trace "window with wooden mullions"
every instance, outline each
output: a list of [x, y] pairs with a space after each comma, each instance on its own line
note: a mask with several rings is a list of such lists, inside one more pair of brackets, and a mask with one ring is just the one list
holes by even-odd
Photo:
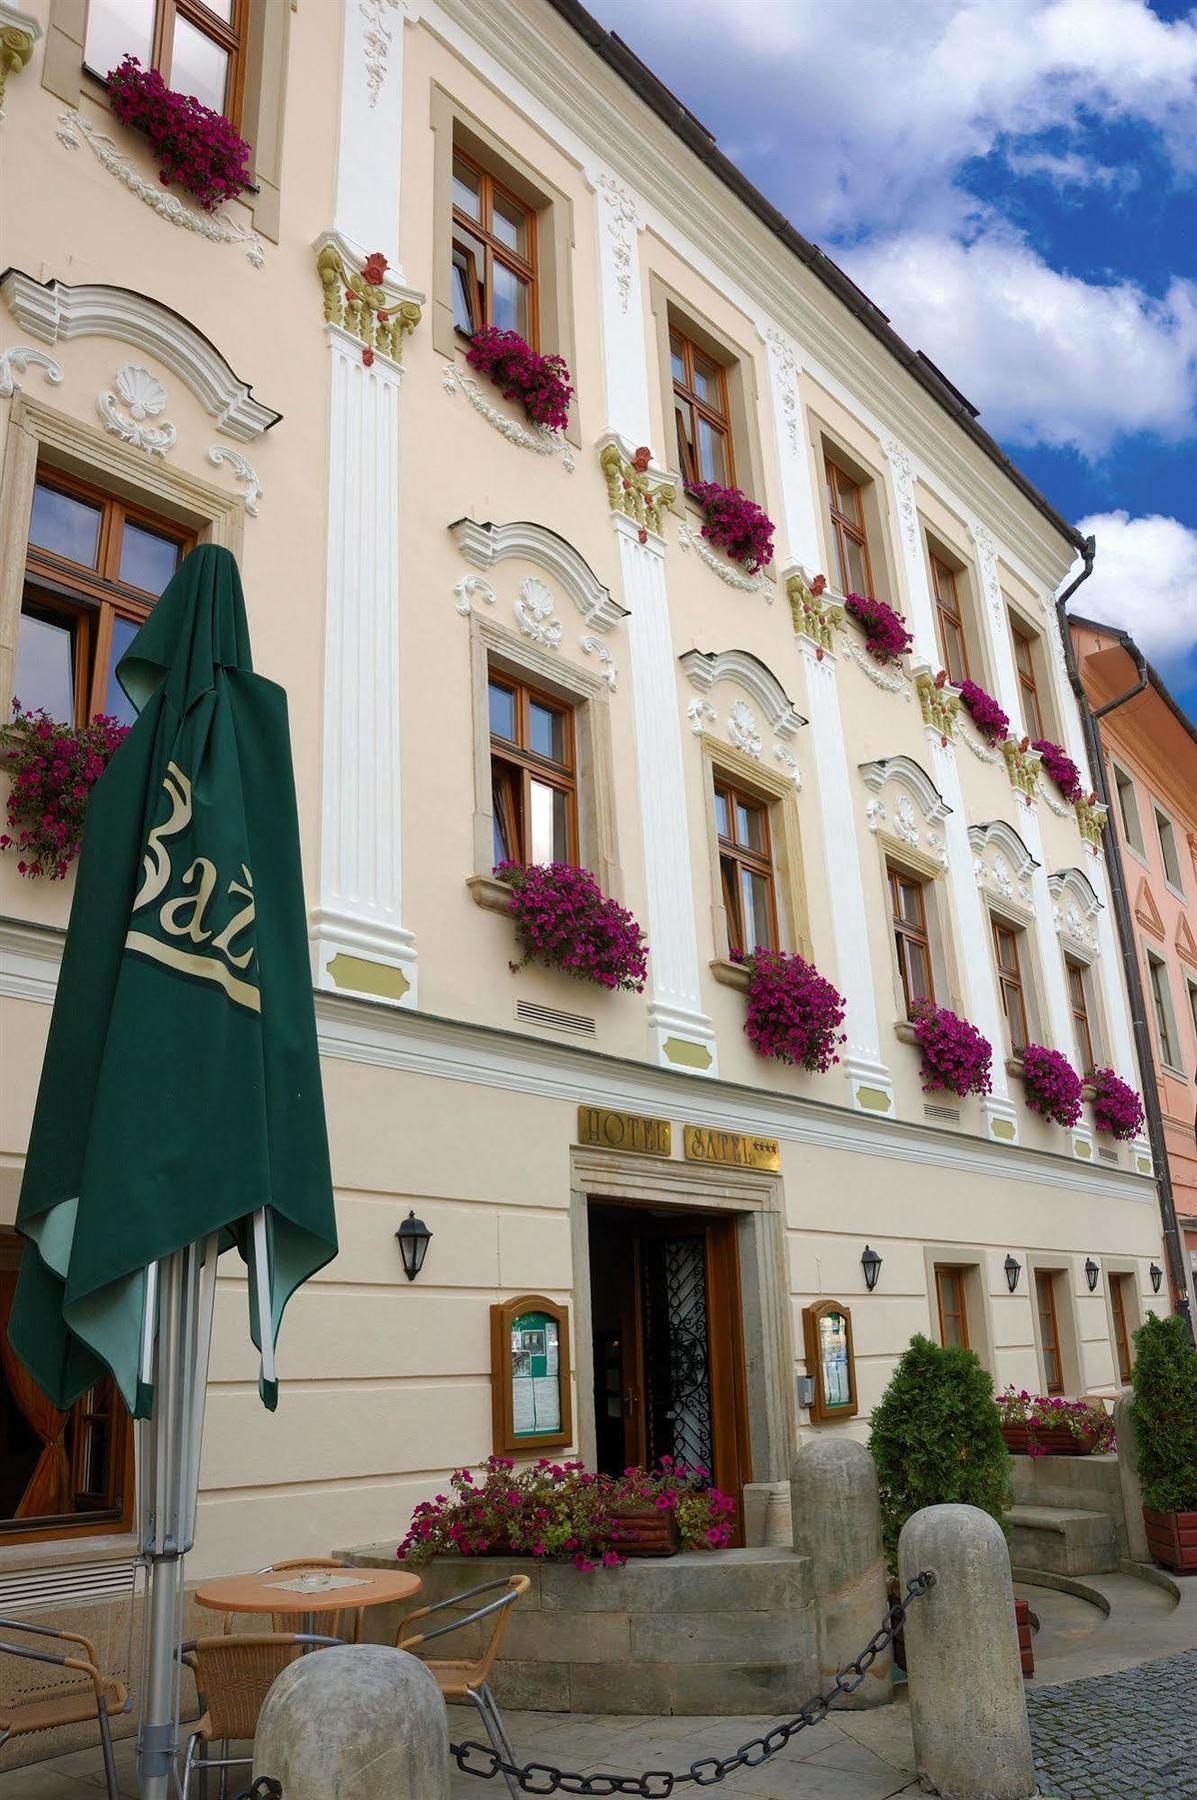
[[1012, 634], [1024, 726], [1032, 740], [1043, 741], [1047, 737], [1040, 701], [1035, 666], [1034, 645], [1031, 637], [1014, 624]]
[[758, 948], [777, 949], [776, 909], [768, 809], [764, 803], [718, 779], [715, 784], [715, 805], [723, 900], [727, 918], [729, 950], [733, 958], [747, 957]]
[[101, 712], [130, 725], [136, 715], [115, 678], [115, 667], [195, 538], [182, 527], [48, 468], [37, 476], [29, 528], [27, 557], [13, 694], [27, 712], [43, 708], [57, 721], [82, 723]]
[[1131, 1337], [1128, 1328], [1126, 1294], [1131, 1282], [1131, 1277], [1125, 1274], [1112, 1274], [1109, 1278], [1109, 1288], [1119, 1380], [1124, 1387], [1131, 1382], [1133, 1362]]
[[891, 900], [892, 924], [907, 1016], [909, 1019], [920, 1001], [934, 1001], [934, 986], [926, 917], [925, 884], [891, 866], [888, 871]]
[[727, 487], [735, 484], [734, 463], [725, 370], [676, 329], [670, 328], [670, 351], [678, 452], [684, 484], [690, 486], [711, 481]]
[[1092, 1032], [1090, 1023], [1086, 983], [1087, 979], [1085, 966], [1066, 958], [1066, 969], [1070, 1003], [1073, 1019], [1075, 1036], [1082, 1063], [1082, 1072], [1087, 1075], [1092, 1073], [1096, 1065]]
[[951, 683], [958, 686], [969, 677], [969, 664], [958, 590], [958, 575], [933, 554], [930, 559], [936, 612], [937, 631], [943, 666]]
[[1036, 1300], [1038, 1312], [1046, 1391], [1048, 1396], [1063, 1395], [1064, 1387], [1055, 1295], [1055, 1276], [1053, 1272], [1037, 1271], [1035, 1275]]
[[1029, 1040], [1028, 1022], [1020, 950], [1021, 932], [996, 919], [992, 922], [996, 962], [1002, 1002], [1007, 1025], [1010, 1051], [1014, 1055], [1019, 1055]]
[[873, 595], [872, 578], [861, 487], [834, 462], [827, 458], [825, 470], [832, 531], [840, 589], [843, 594], [855, 593], [864, 596]]
[[88, 0], [84, 60], [87, 67], [103, 79], [130, 53], [144, 66], [157, 69], [169, 89], [190, 95], [237, 126], [241, 117], [250, 0]]
[[510, 861], [527, 865], [577, 861], [577, 804], [574, 719], [572, 709], [507, 675], [491, 673], [488, 691], [494, 831], [494, 863]]
[[935, 1269], [935, 1280], [941, 1344], [945, 1346], [969, 1348], [969, 1339], [965, 1292], [965, 1270], [959, 1266], [937, 1265]]
[[535, 349], [538, 341], [538, 315], [536, 285], [536, 219], [533, 211], [514, 197], [498, 180], [458, 149], [453, 157], [453, 239], [452, 248], [454, 325], [468, 337], [485, 325], [516, 332]]

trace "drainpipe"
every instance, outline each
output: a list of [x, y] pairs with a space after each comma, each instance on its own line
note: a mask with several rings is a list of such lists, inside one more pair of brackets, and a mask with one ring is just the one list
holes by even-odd
[[1112, 805], [1097, 722], [1143, 692], [1149, 680], [1143, 653], [1132, 643], [1138, 675], [1135, 685], [1094, 712], [1090, 707], [1077, 667], [1066, 608], [1069, 599], [1093, 571], [1096, 539], [1089, 535], [1082, 549], [1083, 569], [1056, 600], [1057, 617], [1069, 679], [1080, 713], [1094, 790], [1108, 809], [1106, 832], [1110, 892], [1131, 1009], [1132, 1027], [1141, 1078], [1148, 1136], [1155, 1168], [1162, 1226], [1177, 1312], [1187, 1320], [1192, 1337], [1193, 1327], [1189, 1297], [1189, 1279], [1177, 1217], [1147, 1015], [1146, 1000], [1122, 860], [1115, 809]]

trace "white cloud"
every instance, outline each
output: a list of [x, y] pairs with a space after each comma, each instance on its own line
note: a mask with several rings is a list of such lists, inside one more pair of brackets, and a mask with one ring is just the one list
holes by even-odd
[[1182, 663], [1197, 651], [1197, 532], [1173, 518], [1156, 515], [1134, 518], [1122, 510], [1081, 519], [1078, 530], [1096, 538], [1096, 559], [1092, 576], [1078, 591], [1070, 606], [1083, 616], [1129, 631], [1145, 654], [1165, 672], [1180, 672]]
[[1098, 286], [1053, 270], [1018, 234], [992, 228], [967, 241], [932, 232], [906, 231], [860, 247], [841, 256], [852, 277], [888, 311], [897, 330], [963, 385], [992, 433], [1014, 442], [1073, 447], [1089, 458], [1103, 453], [1118, 435], [1145, 431], [1178, 440], [1192, 429], [1197, 408], [1197, 287], [1176, 279], [1160, 301], [1126, 280]]
[[1009, 150], [1006, 154], [1007, 164], [1015, 174], [1026, 177], [1042, 177], [1060, 189], [1097, 187], [1112, 191], [1127, 193], [1139, 188], [1142, 179], [1140, 170], [1133, 166], [1117, 166], [1090, 161], [1076, 152], [1061, 154], [1030, 150]]

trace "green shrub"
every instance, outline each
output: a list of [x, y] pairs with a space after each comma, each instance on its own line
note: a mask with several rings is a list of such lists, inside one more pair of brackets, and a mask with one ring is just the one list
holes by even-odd
[[991, 1378], [971, 1350], [937, 1345], [917, 1334], [901, 1359], [871, 1420], [870, 1446], [878, 1471], [885, 1549], [892, 1569], [897, 1569], [897, 1540], [903, 1524], [922, 1507], [943, 1503], [966, 1503], [988, 1512], [1005, 1530], [1004, 1515], [1013, 1500], [1010, 1457], [1003, 1440]]
[[1161, 1512], [1197, 1511], [1197, 1352], [1192, 1345], [1186, 1321], [1177, 1313], [1162, 1317], [1152, 1314], [1134, 1334], [1135, 1358], [1132, 1377], [1134, 1393], [1131, 1409], [1137, 1443], [1139, 1474], [1145, 1505]]

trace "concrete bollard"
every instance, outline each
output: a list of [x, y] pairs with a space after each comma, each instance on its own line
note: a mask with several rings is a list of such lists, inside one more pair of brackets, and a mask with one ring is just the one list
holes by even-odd
[[[870, 1641], [888, 1608], [876, 1466], [867, 1447], [853, 1439], [838, 1435], [815, 1438], [805, 1443], [793, 1461], [791, 1479], [793, 1548], [811, 1560], [817, 1619], [821, 1688]], [[858, 1692], [835, 1703], [846, 1709], [863, 1709], [885, 1704], [892, 1700], [892, 1656], [888, 1651], [876, 1659]]]
[[1138, 1472], [1137, 1441], [1130, 1407], [1134, 1396], [1129, 1392], [1122, 1392], [1114, 1403], [1113, 1419], [1129, 1558], [1133, 1561], [1150, 1565], [1153, 1561], [1148, 1543], [1142, 1509], [1143, 1504]]
[[1027, 1800], [1037, 1792], [1030, 1732], [1018, 1649], [1009, 1554], [1000, 1526], [988, 1514], [969, 1505], [936, 1505], [917, 1512], [902, 1529], [898, 1550], [901, 1587], [924, 1569], [936, 1575], [935, 1587], [913, 1604], [904, 1628], [911, 1718], [918, 1775], [923, 1786], [949, 1800]]
[[450, 1800], [447, 1714], [435, 1679], [415, 1656], [381, 1645], [345, 1645], [305, 1655], [287, 1667], [272, 1686], [262, 1708], [255, 1743], [253, 1776], [270, 1775], [280, 1782], [286, 1800]]

